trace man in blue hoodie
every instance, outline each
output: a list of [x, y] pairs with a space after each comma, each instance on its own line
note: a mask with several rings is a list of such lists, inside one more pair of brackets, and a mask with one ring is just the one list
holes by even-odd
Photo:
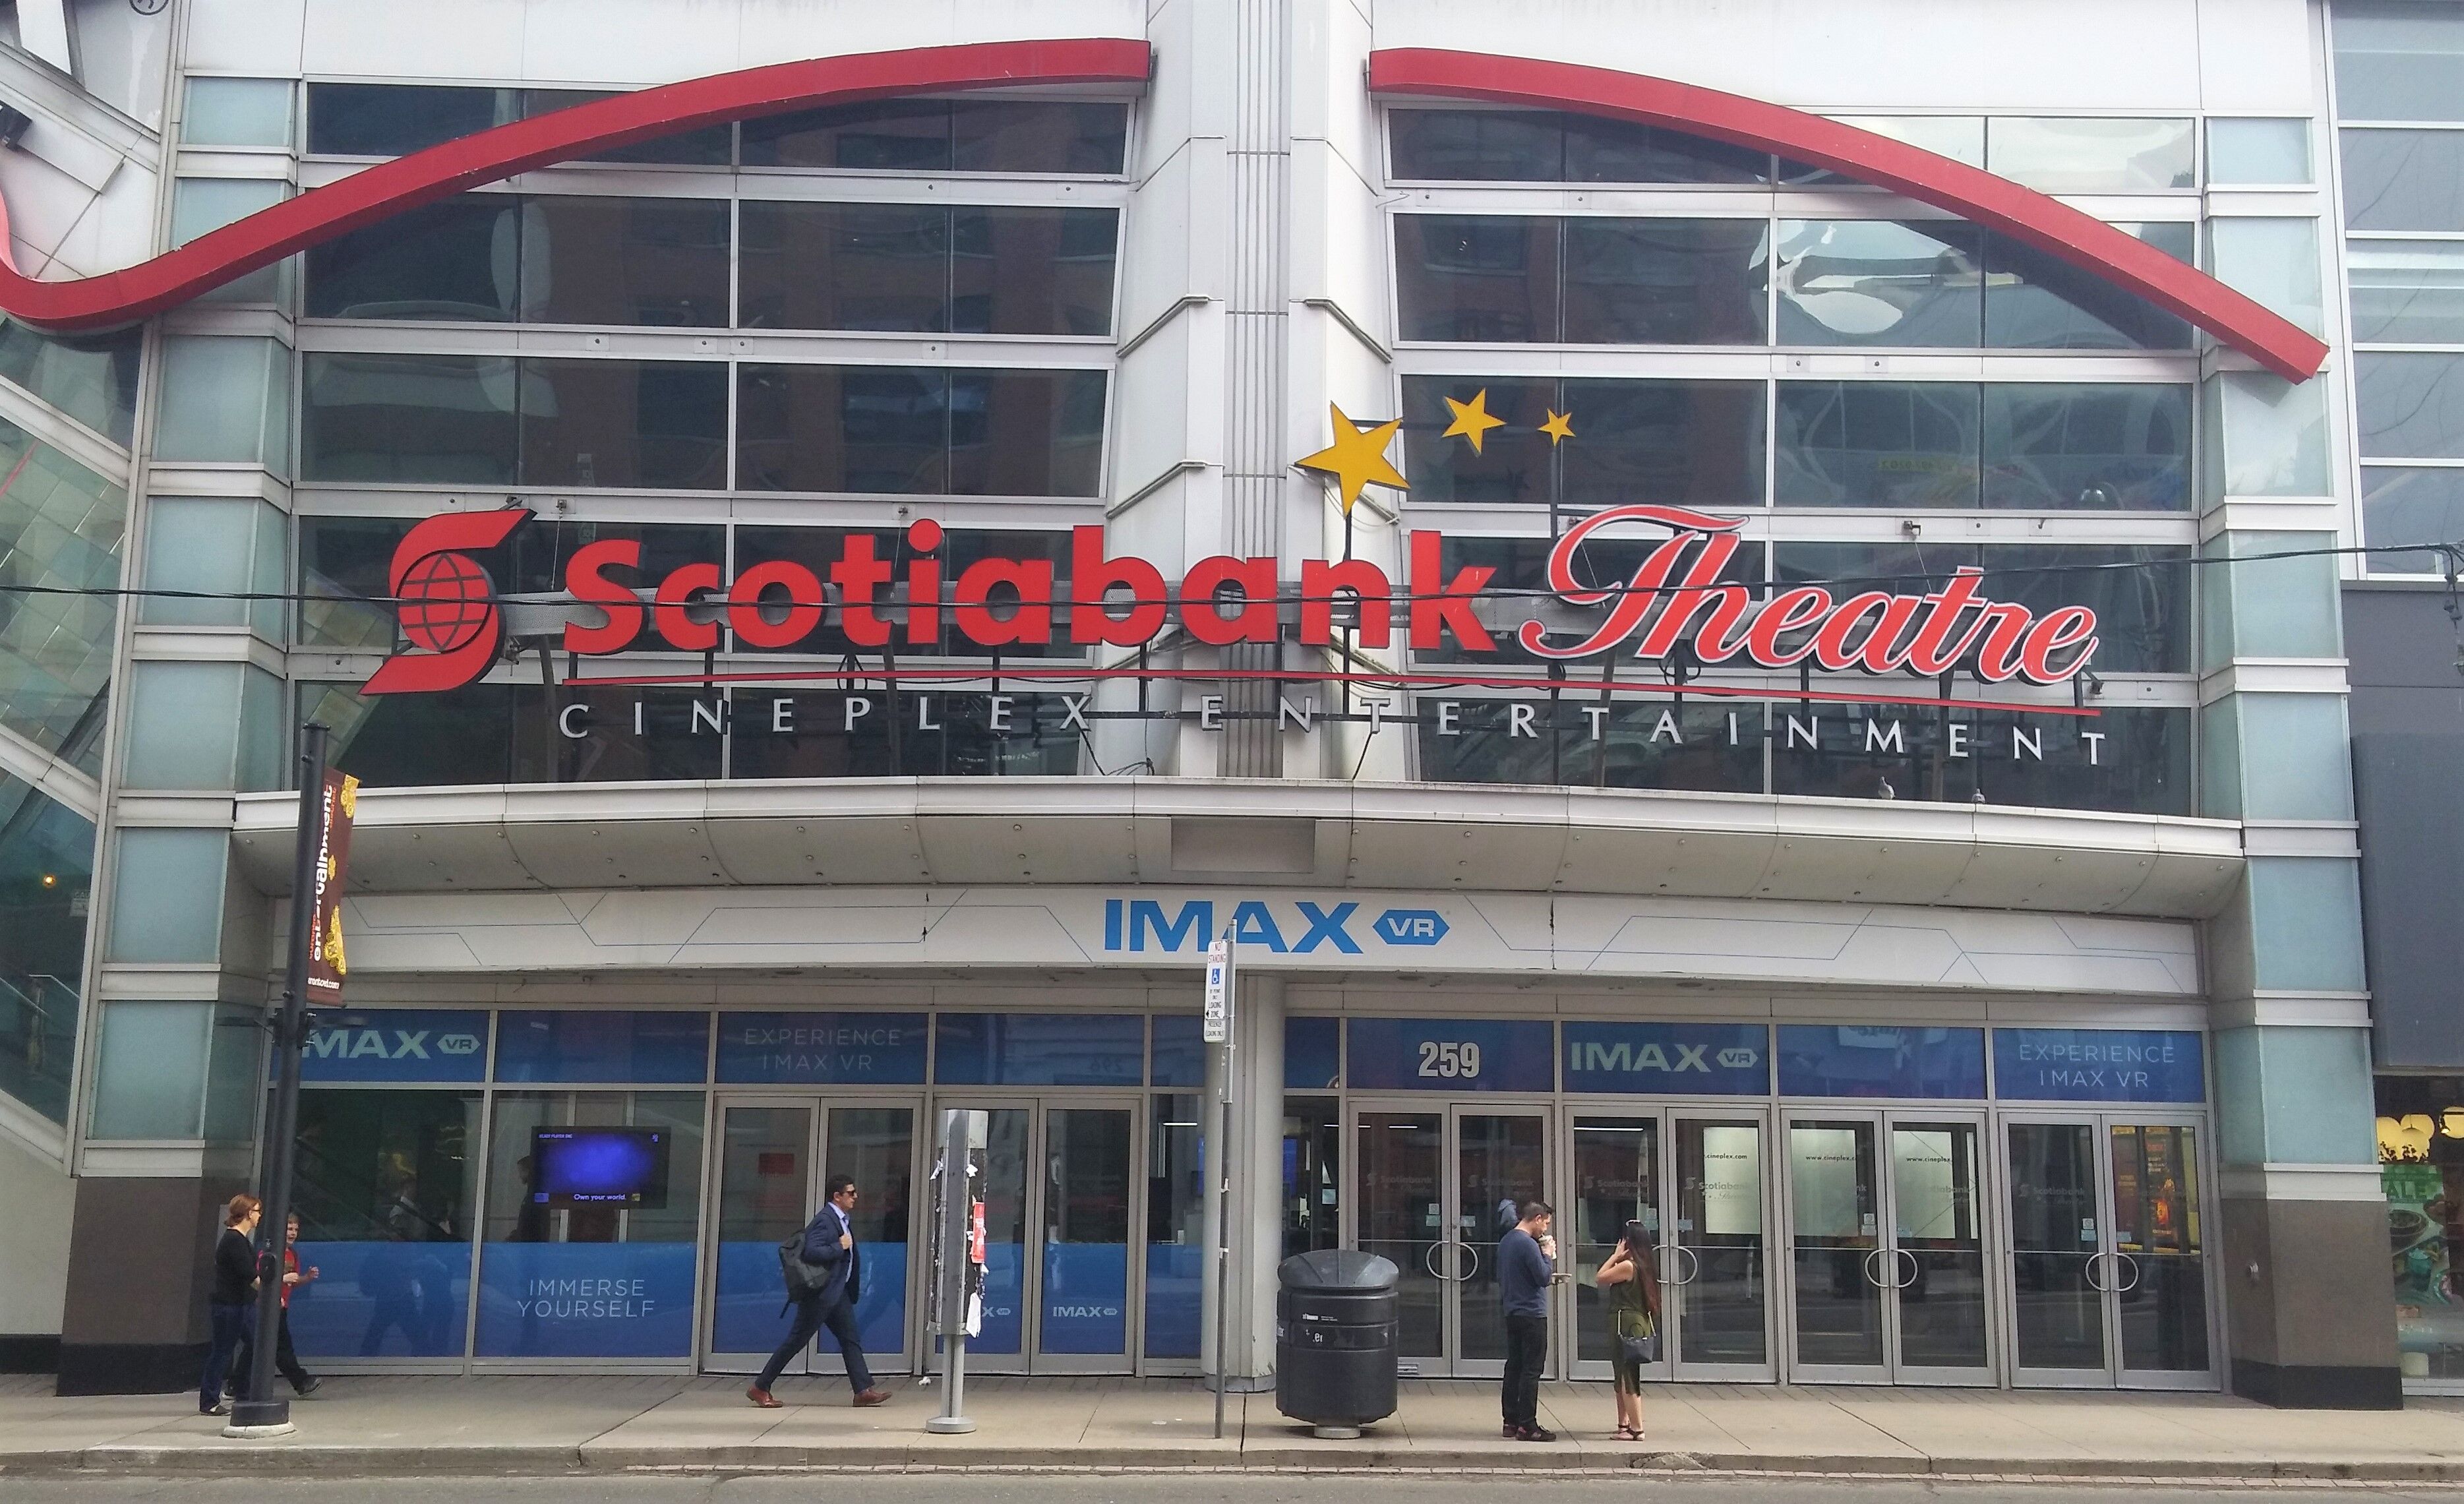
[[1538, 1385], [1547, 1361], [1549, 1289], [1553, 1278], [1552, 1207], [1536, 1199], [1520, 1203], [1518, 1222], [1500, 1239], [1498, 1283], [1504, 1312], [1507, 1350], [1501, 1398], [1505, 1437], [1532, 1442], [1553, 1442], [1557, 1435], [1537, 1424]]

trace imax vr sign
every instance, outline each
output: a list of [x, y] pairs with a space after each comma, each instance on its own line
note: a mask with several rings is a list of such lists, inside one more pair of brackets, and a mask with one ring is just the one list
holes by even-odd
[[1103, 948], [1107, 954], [1200, 955], [1227, 922], [1235, 943], [1277, 955], [1365, 955], [1364, 941], [1376, 946], [1430, 947], [1440, 943], [1450, 928], [1444, 917], [1429, 909], [1390, 909], [1367, 918], [1359, 901], [1322, 903], [1307, 900], [1241, 900], [1221, 911], [1215, 899], [1163, 900], [1112, 898], [1105, 900]]

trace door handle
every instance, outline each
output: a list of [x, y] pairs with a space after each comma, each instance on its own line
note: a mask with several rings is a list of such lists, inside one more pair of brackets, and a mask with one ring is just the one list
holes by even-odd
[[2111, 1255], [2116, 1261], [2117, 1271], [2125, 1263], [2128, 1267], [2128, 1282], [2115, 1286], [2115, 1293], [2125, 1293], [2136, 1288], [2140, 1277], [2140, 1266], [2136, 1257], [2117, 1251]]
[[2083, 1278], [2089, 1289], [2100, 1294], [2108, 1293], [2107, 1287], [2098, 1281], [2097, 1272], [2099, 1261], [2111, 1256], [2108, 1252], [2101, 1250], [2091, 1254], [2086, 1263], [2083, 1272]]
[[1678, 1251], [1683, 1254], [1688, 1262], [1689, 1272], [1682, 1279], [1676, 1282], [1682, 1286], [1689, 1286], [1699, 1278], [1701, 1271], [1699, 1254], [1692, 1249], [1683, 1245], [1675, 1245]]
[[[1480, 1257], [1477, 1248], [1456, 1241], [1430, 1244], [1424, 1257], [1424, 1264], [1432, 1277], [1449, 1282], [1463, 1283], [1474, 1278], [1480, 1266]], [[1468, 1258], [1469, 1268], [1459, 1273], [1441, 1272], [1436, 1266], [1437, 1252], [1441, 1248], [1458, 1250]]]
[[1891, 1250], [1896, 1256], [1907, 1258], [1909, 1271], [1907, 1278], [1893, 1287], [1896, 1291], [1909, 1289], [1921, 1276], [1923, 1272], [1922, 1263], [1912, 1250], [1896, 1247]]
[[1881, 1278], [1880, 1272], [1880, 1259], [1886, 1250], [1882, 1248], [1877, 1247], [1869, 1251], [1860, 1262], [1861, 1269], [1870, 1285], [1878, 1289], [1894, 1288]]

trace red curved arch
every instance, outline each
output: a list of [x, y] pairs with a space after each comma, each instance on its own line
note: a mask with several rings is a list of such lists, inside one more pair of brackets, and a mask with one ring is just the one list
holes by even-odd
[[378, 165], [255, 213], [139, 265], [77, 280], [44, 281], [24, 276], [9, 259], [5, 205], [0, 207], [0, 310], [43, 329], [77, 330], [125, 322], [166, 309], [308, 247], [423, 204], [529, 169], [708, 124], [801, 109], [918, 94], [1028, 84], [1102, 83], [1137, 85], [1148, 77], [1151, 49], [1143, 39], [1082, 38], [959, 45], [808, 59], [712, 76], [591, 101], [465, 137]]
[[2317, 373], [2329, 351], [2321, 341], [2222, 282], [2079, 210], [1990, 172], [1837, 121], [1724, 92], [1658, 77], [1581, 65], [1441, 49], [1389, 49], [1370, 55], [1370, 88], [1376, 94], [1439, 97], [1524, 105], [1665, 126], [1816, 165], [1946, 210], [2035, 247], [2137, 294], [2211, 334], [2288, 381], [2300, 382]]

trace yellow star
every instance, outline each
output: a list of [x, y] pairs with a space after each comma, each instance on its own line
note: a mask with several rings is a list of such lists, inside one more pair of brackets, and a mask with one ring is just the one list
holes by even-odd
[[1399, 427], [1399, 418], [1363, 430], [1335, 405], [1330, 402], [1333, 439], [1330, 447], [1295, 461], [1298, 467], [1334, 476], [1339, 483], [1342, 509], [1348, 516], [1365, 484], [1375, 484], [1400, 491], [1408, 489], [1406, 480], [1385, 458], [1385, 449]]
[[1553, 447], [1567, 438], [1574, 435], [1571, 426], [1571, 412], [1561, 414], [1551, 409], [1548, 412], [1548, 421], [1539, 427], [1539, 431], [1550, 435]]
[[1469, 403], [1459, 402], [1449, 397], [1442, 399], [1453, 414], [1453, 423], [1442, 432], [1441, 437], [1463, 436], [1468, 439], [1476, 454], [1482, 453], [1485, 431], [1505, 425], [1505, 420], [1489, 415], [1485, 409], [1486, 391], [1483, 387]]

